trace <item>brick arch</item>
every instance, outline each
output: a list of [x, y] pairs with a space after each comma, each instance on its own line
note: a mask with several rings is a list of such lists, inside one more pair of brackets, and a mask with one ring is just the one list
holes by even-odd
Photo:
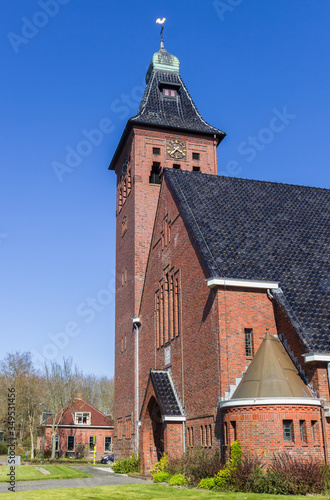
[[164, 453], [164, 424], [162, 418], [161, 410], [156, 398], [152, 395], [149, 400], [148, 404], [146, 405], [144, 414], [142, 420], [142, 447], [141, 451], [142, 465], [144, 471], [150, 470], [156, 461], [160, 460]]

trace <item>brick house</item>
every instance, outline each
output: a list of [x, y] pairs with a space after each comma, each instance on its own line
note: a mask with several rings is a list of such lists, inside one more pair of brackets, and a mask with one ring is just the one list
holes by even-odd
[[[74, 457], [79, 454], [80, 445], [88, 445], [90, 456], [92, 458], [94, 449], [93, 438], [96, 437], [96, 457], [98, 458], [113, 451], [113, 433], [114, 427], [112, 419], [82, 399], [80, 395], [77, 395], [65, 411], [61, 419], [57, 430], [56, 439], [56, 453], [60, 456], [68, 455]], [[51, 450], [52, 421], [54, 417], [50, 416], [46, 422], [45, 450]], [[42, 450], [44, 437], [42, 432], [38, 437], [37, 448]], [[63, 413], [59, 410], [57, 418]], [[44, 425], [42, 425], [42, 431], [44, 431]]]
[[262, 453], [268, 462], [276, 451], [310, 455], [328, 460], [330, 343], [329, 278], [329, 190], [218, 176], [216, 149], [225, 136], [224, 132], [206, 123], [195, 106], [179, 73], [179, 60], [166, 51], [162, 40], [160, 50], [154, 54], [146, 76], [146, 89], [136, 116], [129, 119], [109, 168], [117, 174], [115, 389], [115, 420], [114, 437], [116, 458], [128, 456], [134, 451], [141, 455], [143, 469], [147, 471], [163, 453], [180, 454], [189, 446], [220, 447], [224, 456], [228, 456], [229, 445], [235, 438], [241, 442], [243, 449]]

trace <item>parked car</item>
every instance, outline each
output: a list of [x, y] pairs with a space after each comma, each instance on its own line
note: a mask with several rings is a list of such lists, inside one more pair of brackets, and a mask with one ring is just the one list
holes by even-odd
[[111, 462], [114, 462], [114, 455], [113, 453], [111, 454], [101, 458], [101, 464], [107, 464]]

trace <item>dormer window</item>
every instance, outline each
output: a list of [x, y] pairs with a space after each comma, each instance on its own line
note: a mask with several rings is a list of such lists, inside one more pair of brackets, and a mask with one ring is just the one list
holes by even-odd
[[172, 88], [164, 87], [163, 89], [163, 93], [164, 97], [169, 98], [175, 98], [176, 96], [176, 90]]
[[90, 425], [91, 423], [91, 413], [89, 412], [76, 412], [74, 421], [76, 425]]

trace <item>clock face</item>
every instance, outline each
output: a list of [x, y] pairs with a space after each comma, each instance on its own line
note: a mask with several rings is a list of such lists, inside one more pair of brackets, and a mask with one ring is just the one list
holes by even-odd
[[185, 142], [181, 141], [177, 139], [172, 139], [174, 140], [169, 140], [167, 143], [167, 152], [170, 157], [177, 159], [181, 159], [186, 157], [186, 149]]

